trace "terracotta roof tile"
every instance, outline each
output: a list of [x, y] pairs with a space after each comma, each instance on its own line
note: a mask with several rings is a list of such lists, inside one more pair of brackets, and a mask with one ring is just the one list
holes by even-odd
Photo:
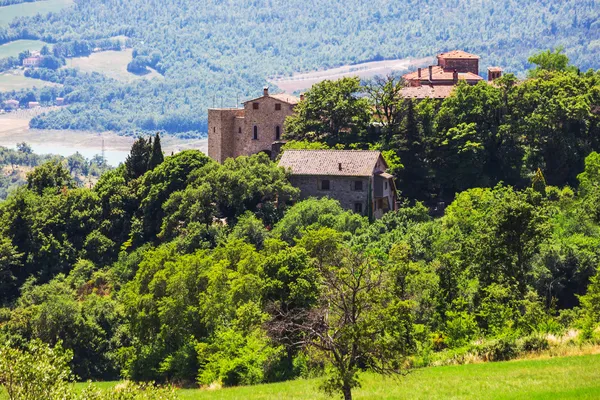
[[[432, 82], [438, 80], [453, 81], [453, 70], [449, 69], [445, 69], [439, 66], [432, 66]], [[458, 79], [471, 80], [482, 80], [484, 79], [480, 76], [471, 72], [462, 73], [460, 71], [458, 74]], [[406, 74], [402, 77], [406, 80], [419, 80], [418, 71]], [[429, 69], [424, 67], [421, 71], [421, 81], [429, 81]]]
[[283, 154], [279, 162], [279, 166], [291, 169], [293, 175], [351, 176], [373, 176], [377, 162], [381, 156], [380, 151], [344, 150], [287, 150]]
[[464, 51], [460, 50], [455, 50], [448, 52], [442, 53], [438, 55], [438, 58], [449, 59], [479, 59], [480, 57], [476, 55], [468, 53]]
[[455, 86], [447, 85], [442, 86], [440, 85], [436, 86], [428, 85], [421, 85], [423, 86], [411, 87], [407, 87], [402, 89], [402, 93], [403, 97], [408, 98], [424, 99], [425, 98], [436, 98], [441, 99], [446, 98], [450, 96]]
[[490, 72], [501, 72], [504, 70], [500, 67], [489, 67], [488, 70]]

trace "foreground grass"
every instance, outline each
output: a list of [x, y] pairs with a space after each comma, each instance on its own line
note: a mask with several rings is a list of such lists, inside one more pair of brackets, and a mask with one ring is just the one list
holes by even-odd
[[[525, 399], [596, 399], [600, 398], [600, 355], [591, 355], [548, 359], [427, 368], [411, 372], [408, 376], [399, 378], [386, 378], [372, 374], [362, 374], [363, 387], [354, 392], [356, 399]], [[318, 380], [299, 380], [290, 382], [215, 390], [180, 390], [181, 399], [231, 400], [236, 399], [253, 400], [276, 399], [327, 399], [324, 395], [317, 390]]]
[[[387, 378], [368, 373], [360, 375], [363, 387], [354, 391], [354, 398], [363, 400], [388, 399], [528, 399], [600, 399], [600, 355], [587, 355], [567, 357], [441, 367], [431, 367], [413, 371], [405, 377]], [[178, 391], [179, 398], [183, 400], [263, 400], [288, 399], [292, 400], [317, 399], [330, 399], [317, 390], [319, 379], [301, 380], [261, 385], [213, 390], [187, 389]], [[119, 382], [103, 382], [94, 384], [105, 391], [113, 387]], [[0, 391], [0, 400], [6, 400], [6, 394]], [[76, 388], [81, 389], [87, 384], [79, 383]]]
[[64, 8], [74, 4], [74, 0], [43, 0], [45, 1], [28, 2], [1, 7], [0, 8], [0, 27], [8, 26], [10, 22], [17, 17], [27, 17], [34, 16], [38, 14], [45, 15], [51, 12], [57, 12]]

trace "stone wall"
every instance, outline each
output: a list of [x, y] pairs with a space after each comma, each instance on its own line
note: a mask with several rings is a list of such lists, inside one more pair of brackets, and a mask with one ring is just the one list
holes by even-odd
[[457, 71], [462, 73], [467, 72], [471, 72], [475, 74], [479, 75], [479, 59], [450, 59], [438, 58], [438, 65], [445, 69], [456, 69]]
[[[284, 134], [284, 123], [287, 116], [293, 115], [293, 105], [267, 95], [245, 103], [243, 109], [208, 109], [208, 156], [221, 163], [227, 158], [254, 154], [264, 151], [270, 154], [273, 142], [280, 140]], [[276, 136], [277, 126], [281, 134], [279, 140]], [[254, 139], [254, 126], [257, 130], [257, 139]], [[258, 109], [254, 109], [254, 103], [258, 104]]]
[[236, 123], [240, 118], [243, 119], [243, 114], [244, 110], [240, 109], [208, 109], [208, 156], [220, 163], [221, 163], [227, 158], [235, 156], [235, 146], [234, 135]]
[[[348, 210], [355, 211], [355, 205], [358, 203], [362, 205], [362, 215], [368, 215], [369, 187], [371, 179], [368, 177], [351, 177], [329, 176], [299, 176], [297, 175], [290, 178], [292, 185], [300, 189], [302, 200], [311, 197], [327, 197], [338, 200], [343, 208]], [[330, 180], [330, 190], [321, 190], [321, 180]], [[355, 181], [362, 181], [362, 191], [353, 190]]]
[[[246, 103], [244, 104], [244, 126], [242, 129], [242, 135], [236, 138], [236, 151], [237, 155], [251, 155], [264, 151], [270, 154], [273, 142], [280, 139], [276, 139], [276, 128], [279, 127], [281, 138], [284, 133], [284, 124], [286, 117], [293, 114], [293, 107], [289, 104], [272, 97], [265, 96]], [[254, 140], [254, 126], [257, 130], [258, 138]], [[258, 109], [254, 109], [254, 103], [258, 104]], [[276, 104], [279, 104], [279, 110], [276, 110]]]

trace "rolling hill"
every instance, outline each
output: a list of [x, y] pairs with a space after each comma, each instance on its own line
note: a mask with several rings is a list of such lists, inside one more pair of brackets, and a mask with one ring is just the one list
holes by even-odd
[[597, 67], [597, 53], [600, 41], [600, 10], [596, 0], [570, 0], [559, 2], [543, 0], [458, 0], [451, 2], [427, 0], [375, 0], [370, 2], [333, 0], [329, 2], [289, 0], [211, 0], [201, 3], [190, 0], [78, 0], [75, 5], [55, 13], [14, 19], [8, 28], [0, 28], [0, 43], [19, 39], [42, 40], [54, 44], [90, 41], [122, 35], [129, 36], [134, 46], [133, 56], [142, 64], [155, 68], [166, 79], [120, 83], [83, 73], [76, 82], [65, 86], [65, 96], [71, 94], [72, 107], [33, 121], [35, 127], [126, 130], [164, 130], [171, 133], [206, 131], [206, 108], [214, 104], [235, 105], [236, 99], [257, 94], [270, 77], [377, 60], [431, 56], [440, 51], [459, 48], [482, 55], [482, 70], [491, 65], [502, 65], [507, 71], [522, 75], [528, 67], [527, 58], [536, 51], [562, 45], [574, 64], [584, 69]]

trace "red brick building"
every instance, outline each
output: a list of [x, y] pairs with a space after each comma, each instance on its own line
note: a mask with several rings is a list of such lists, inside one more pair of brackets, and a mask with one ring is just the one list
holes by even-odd
[[[437, 57], [438, 64], [430, 66], [427, 68], [419, 68], [417, 71], [409, 73], [403, 76], [408, 85], [403, 92], [404, 96], [408, 98], [445, 98], [450, 95], [455, 85], [460, 81], [465, 81], [470, 85], [474, 85], [483, 80], [479, 73], [479, 63], [480, 57], [461, 50], [456, 50], [439, 54]], [[502, 72], [500, 68], [495, 67], [489, 69], [488, 74], [491, 72], [490, 81], [501, 76]]]

